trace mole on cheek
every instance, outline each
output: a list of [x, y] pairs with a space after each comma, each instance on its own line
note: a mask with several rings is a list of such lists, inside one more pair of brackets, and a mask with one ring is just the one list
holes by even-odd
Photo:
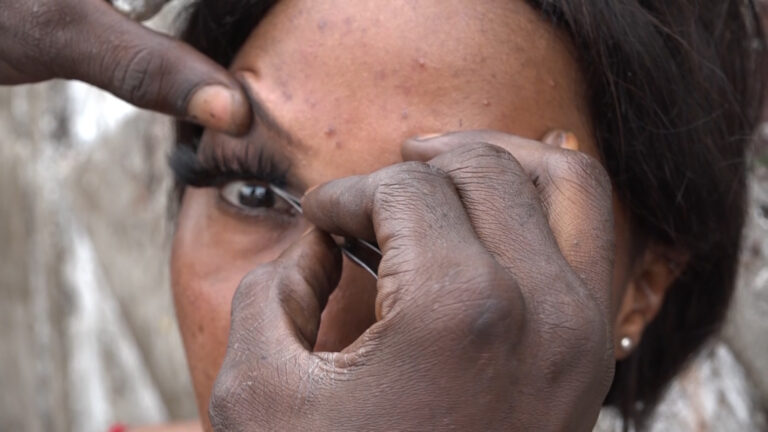
[[[337, 131], [334, 125], [329, 125], [322, 134], [328, 139], [331, 140], [337, 137]], [[338, 150], [342, 149], [343, 145], [342, 141], [338, 140], [338, 139], [334, 141], [334, 150]]]

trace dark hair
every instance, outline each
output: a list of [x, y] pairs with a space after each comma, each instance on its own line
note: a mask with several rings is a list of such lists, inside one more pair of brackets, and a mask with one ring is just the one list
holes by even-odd
[[[747, 158], [751, 135], [759, 117], [763, 93], [763, 39], [761, 23], [753, 0], [528, 0], [545, 18], [570, 33], [588, 86], [593, 124], [599, 150], [619, 196], [630, 212], [633, 226], [646, 241], [673, 246], [689, 253], [689, 262], [670, 290], [656, 319], [647, 327], [643, 340], [631, 356], [617, 364], [616, 373], [606, 404], [618, 406], [625, 418], [641, 428], [668, 383], [698, 348], [719, 328], [725, 316], [733, 288], [745, 211]], [[182, 38], [222, 65], [228, 65], [249, 34], [276, 0], [198, 1], [192, 10]], [[201, 130], [191, 125], [180, 125], [179, 136], [181, 143], [191, 143]]]

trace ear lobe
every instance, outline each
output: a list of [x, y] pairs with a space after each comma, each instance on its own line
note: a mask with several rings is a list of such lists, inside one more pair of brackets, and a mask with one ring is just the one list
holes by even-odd
[[624, 295], [615, 324], [614, 335], [615, 357], [620, 360], [627, 357], [640, 342], [645, 328], [657, 315], [664, 301], [667, 291], [684, 270], [688, 260], [688, 253], [656, 245], [649, 245], [638, 260]]

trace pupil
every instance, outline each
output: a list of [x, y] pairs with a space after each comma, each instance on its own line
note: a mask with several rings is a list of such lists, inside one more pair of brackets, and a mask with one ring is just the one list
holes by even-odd
[[244, 185], [239, 192], [239, 200], [242, 205], [250, 207], [270, 207], [274, 205], [274, 196], [269, 188], [259, 185]]

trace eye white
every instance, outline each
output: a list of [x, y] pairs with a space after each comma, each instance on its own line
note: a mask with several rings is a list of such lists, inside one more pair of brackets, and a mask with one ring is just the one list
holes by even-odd
[[268, 208], [274, 207], [276, 198], [266, 182], [242, 181], [233, 181], [222, 187], [220, 193], [223, 199], [230, 204], [239, 208], [249, 209]]

